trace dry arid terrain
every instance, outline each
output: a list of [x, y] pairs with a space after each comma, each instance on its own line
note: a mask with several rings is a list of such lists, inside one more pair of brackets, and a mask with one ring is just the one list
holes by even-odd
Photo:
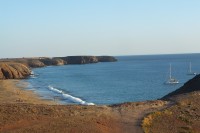
[[171, 105], [167, 108], [163, 110], [159, 111], [154, 111], [156, 112], [151, 113], [145, 117], [142, 123], [143, 128], [145, 132], [146, 133], [199, 133], [200, 131], [200, 79], [200, 75], [197, 75], [186, 83], [180, 88], [163, 97], [162, 100], [165, 100], [170, 101]]
[[146, 133], [199, 133], [200, 131], [200, 92], [198, 91], [196, 92], [192, 92], [188, 94], [179, 95], [172, 98], [174, 101], [174, 105], [168, 108], [161, 111], [157, 111], [152, 113], [146, 117], [143, 121], [143, 128], [145, 132]]
[[144, 133], [198, 133], [200, 130], [200, 103], [199, 105], [200, 97], [200, 74], [184, 84], [184, 86], [169, 94], [159, 100], [139, 102], [132, 102], [106, 106], [102, 105], [87, 106], [81, 105], [60, 105], [52, 100], [46, 100], [42, 99], [32, 91], [24, 90], [28, 83], [18, 80], [0, 80], [0, 132], [5, 133]]
[[[103, 106], [93, 106], [71, 105], [57, 105], [55, 102], [51, 101], [40, 100], [33, 92], [29, 91], [24, 91], [23, 89], [17, 88], [16, 84], [22, 81], [14, 80], [4, 80], [0, 82], [0, 132], [14, 132], [18, 133], [25, 132], [42, 132], [40, 133], [49, 132], [55, 132], [78, 133], [82, 132], [89, 133], [87, 132], [100, 133], [132, 133], [136, 132], [138, 133], [143, 132], [140, 124], [143, 118], [143, 116], [148, 114], [149, 112], [156, 111], [167, 106], [168, 102], [164, 102], [160, 100], [155, 101], [151, 101], [130, 103], [126, 103], [117, 105]], [[23, 84], [26, 85], [26, 83]]]

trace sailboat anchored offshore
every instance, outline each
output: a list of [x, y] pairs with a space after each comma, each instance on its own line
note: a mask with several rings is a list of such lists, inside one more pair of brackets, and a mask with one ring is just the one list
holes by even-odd
[[169, 84], [178, 84], [180, 82], [178, 80], [172, 77], [171, 67], [171, 63], [170, 65], [169, 72], [169, 77], [167, 81], [164, 83]]
[[196, 72], [192, 72], [192, 68], [191, 61], [189, 65], [189, 70], [187, 74], [188, 75], [197, 75], [197, 73]]

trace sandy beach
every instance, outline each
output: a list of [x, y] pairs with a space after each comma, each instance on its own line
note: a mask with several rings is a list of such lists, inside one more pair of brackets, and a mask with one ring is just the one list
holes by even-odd
[[[0, 103], [24, 103], [41, 104], [54, 105], [58, 103], [53, 102], [55, 101], [45, 100], [41, 99], [39, 96], [32, 91], [31, 90], [27, 90], [23, 89], [26, 88], [28, 84], [28, 83], [25, 82], [20, 80], [0, 80]], [[18, 85], [19, 84], [21, 85]]]
[[[133, 132], [142, 133], [143, 131], [141, 125], [144, 116], [151, 112], [156, 111], [161, 109], [166, 108], [168, 103], [159, 100], [142, 102], [126, 103], [117, 105], [103, 106], [94, 106], [72, 105], [56, 105], [56, 103], [52, 101], [43, 100], [31, 91], [25, 90], [16, 85], [22, 81], [16, 80], [2, 80], [0, 83], [0, 132], [19, 132], [17, 133], [26, 132], [67, 132], [76, 133], [83, 132], [106, 133], [114, 132], [117, 133], [135, 133]], [[25, 83], [20, 83], [22, 87], [28, 85]]]
[[59, 105], [56, 102], [42, 99], [32, 91], [24, 89], [29, 84], [20, 80], [0, 80], [0, 132], [7, 133], [53, 133], [57, 132], [68, 133], [118, 133], [138, 133], [161, 132], [165, 133], [188, 132], [193, 132], [195, 133], [199, 131], [200, 118], [199, 116], [200, 112], [199, 95], [199, 83], [200, 77], [199, 75], [189, 81], [181, 88], [171, 93], [168, 97], [166, 96], [160, 100], [137, 102], [131, 102], [107, 106], [103, 105], [101, 106], [95, 105], [91, 106], [81, 105]]

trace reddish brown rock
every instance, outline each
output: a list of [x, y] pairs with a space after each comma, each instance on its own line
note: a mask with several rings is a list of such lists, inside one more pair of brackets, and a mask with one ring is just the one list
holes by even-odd
[[0, 62], [12, 62], [21, 63], [27, 66], [28, 67], [34, 68], [41, 67], [49, 66], [54, 65], [61, 65], [78, 64], [86, 64], [102, 62], [114, 62], [118, 60], [114, 57], [110, 56], [68, 56], [66, 57], [56, 57], [52, 58], [44, 57], [26, 58], [19, 58], [5, 59], [1, 59]]
[[67, 62], [59, 58], [53, 58], [52, 61], [52, 65], [57, 65], [58, 66], [67, 64]]
[[35, 68], [40, 67], [44, 67], [46, 65], [44, 63], [37, 59], [29, 59], [27, 64], [28, 64], [29, 67]]
[[45, 64], [43, 65], [49, 66], [53, 65], [57, 66], [61, 65], [65, 65], [66, 63], [63, 59], [57, 58], [44, 58], [39, 60], [43, 63]]
[[0, 79], [5, 79], [5, 77], [2, 71], [2, 68], [0, 68]]
[[3, 62], [5, 63], [0, 63], [0, 79], [20, 79], [25, 78], [31, 74], [31, 72], [28, 67], [20, 63], [15, 63], [7, 62], [9, 63]]

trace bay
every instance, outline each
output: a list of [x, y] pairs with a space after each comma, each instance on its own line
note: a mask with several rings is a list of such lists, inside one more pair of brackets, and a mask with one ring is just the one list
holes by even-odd
[[[84, 104], [88, 105], [97, 104], [99, 105], [104, 104], [114, 104], [126, 102], [142, 101], [147, 100], [154, 100], [160, 98], [182, 86], [185, 82], [194, 77], [194, 75], [187, 75], [190, 61], [192, 65], [192, 70], [198, 73], [200, 72], [200, 54], [172, 54], [170, 55], [155, 55], [121, 56], [115, 56], [119, 60], [116, 62], [109, 62], [92, 64], [76, 65], [54, 66], [50, 66], [42, 68], [34, 68], [33, 71], [35, 75], [25, 80], [30, 84], [28, 88], [34, 91], [43, 98], [53, 100], [56, 96], [61, 104]], [[167, 85], [163, 83], [167, 80], [169, 74], [169, 63], [172, 67], [172, 75], [178, 79], [180, 83], [175, 85]]]

